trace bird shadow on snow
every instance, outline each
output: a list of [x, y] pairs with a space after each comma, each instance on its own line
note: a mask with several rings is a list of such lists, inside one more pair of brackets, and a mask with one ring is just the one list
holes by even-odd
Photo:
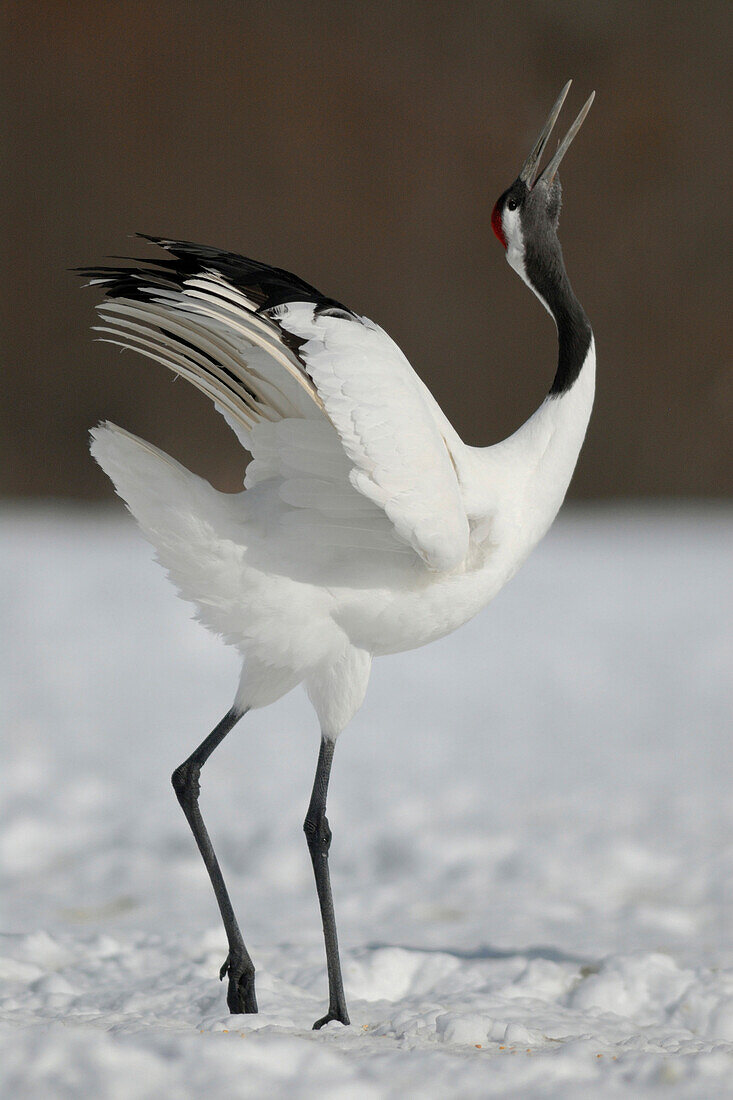
[[429, 947], [383, 942], [370, 942], [364, 946], [366, 951], [373, 951], [385, 949], [395, 949], [422, 954], [443, 954], [466, 960], [483, 961], [495, 961], [519, 958], [527, 960], [541, 959], [560, 964], [569, 964], [581, 966], [593, 965], [596, 961], [591, 958], [566, 952], [551, 946], [539, 945], [522, 949], [501, 949], [486, 945], [480, 945], [474, 948], [464, 949], [449, 947]]

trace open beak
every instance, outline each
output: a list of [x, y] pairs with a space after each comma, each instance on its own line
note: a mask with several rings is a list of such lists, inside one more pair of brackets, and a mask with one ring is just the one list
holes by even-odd
[[535, 178], [539, 163], [572, 82], [569, 80], [560, 93], [533, 148], [520, 171], [519, 178], [530, 189], [541, 180], [549, 186], [552, 182], [562, 159], [581, 126], [594, 100], [595, 92], [592, 93], [555, 153], [553, 157], [537, 180]]

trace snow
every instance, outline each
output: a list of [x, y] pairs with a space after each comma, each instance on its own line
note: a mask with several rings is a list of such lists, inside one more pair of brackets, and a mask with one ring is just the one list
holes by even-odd
[[486, 612], [453, 636], [420, 651], [376, 661], [366, 704], [337, 744], [329, 806], [332, 875], [352, 1027], [309, 1028], [326, 1007], [325, 963], [312, 870], [301, 828], [319, 745], [315, 719], [301, 691], [244, 719], [207, 764], [202, 776], [202, 804], [258, 974], [259, 1017], [229, 1017], [217, 973], [227, 949], [205, 872], [169, 783], [170, 773], [229, 708], [238, 680], [237, 657], [191, 621], [129, 519], [118, 510], [4, 509], [0, 529], [0, 589], [6, 648], [0, 679], [6, 730], [0, 858], [4, 882], [0, 945], [0, 1083], [8, 1097], [217, 1098], [578, 1097], [728, 1097], [733, 1066], [733, 814], [729, 698], [733, 637], [728, 590], [733, 518], [723, 507], [567, 511], [518, 576]]

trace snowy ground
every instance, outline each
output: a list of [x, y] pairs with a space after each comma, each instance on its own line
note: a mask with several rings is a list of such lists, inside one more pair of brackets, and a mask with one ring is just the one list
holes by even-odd
[[730, 748], [729, 677], [733, 654], [729, 586], [733, 517], [723, 509], [568, 513], [492, 608], [459, 633], [424, 650], [376, 663], [366, 704], [337, 746], [329, 810], [334, 836], [331, 861], [352, 1027], [308, 1030], [325, 1008], [325, 970], [315, 891], [301, 827], [319, 743], [315, 719], [301, 692], [244, 719], [203, 771], [202, 802], [259, 975], [260, 1017], [229, 1017], [217, 974], [226, 948], [208, 881], [168, 781], [171, 772], [229, 707], [237, 679], [237, 657], [193, 623], [122, 511], [6, 511], [0, 514], [0, 578], [5, 644], [0, 681], [5, 733], [0, 862], [5, 880], [0, 943], [0, 1092], [9, 1098], [64, 1098], [421, 1098], [730, 1096], [733, 1077], [733, 767]]

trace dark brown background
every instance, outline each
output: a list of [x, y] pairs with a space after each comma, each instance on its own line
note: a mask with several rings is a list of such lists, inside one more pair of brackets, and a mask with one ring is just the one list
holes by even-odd
[[139, 230], [224, 246], [288, 268], [381, 323], [396, 338], [468, 442], [489, 443], [512, 431], [538, 404], [554, 370], [554, 329], [542, 309], [505, 263], [489, 227], [492, 202], [513, 179], [564, 80], [576, 80], [560, 124], [566, 128], [593, 87], [597, 101], [562, 170], [566, 196], [561, 232], [570, 276], [596, 330], [600, 377], [596, 411], [573, 489], [575, 496], [722, 495], [733, 485], [729, 413], [733, 395], [726, 286], [730, 253], [729, 71], [730, 3], [466, 2], [137, 2], [7, 0], [3, 7], [3, 277], [3, 400], [0, 415], [0, 477], [5, 495], [108, 496], [110, 487], [86, 454], [86, 429], [105, 416], [156, 442], [225, 489], [241, 484], [242, 460], [230, 432], [198, 394], [154, 365], [90, 340], [94, 292], [81, 290], [65, 269], [116, 253], [147, 252], [127, 234]]

